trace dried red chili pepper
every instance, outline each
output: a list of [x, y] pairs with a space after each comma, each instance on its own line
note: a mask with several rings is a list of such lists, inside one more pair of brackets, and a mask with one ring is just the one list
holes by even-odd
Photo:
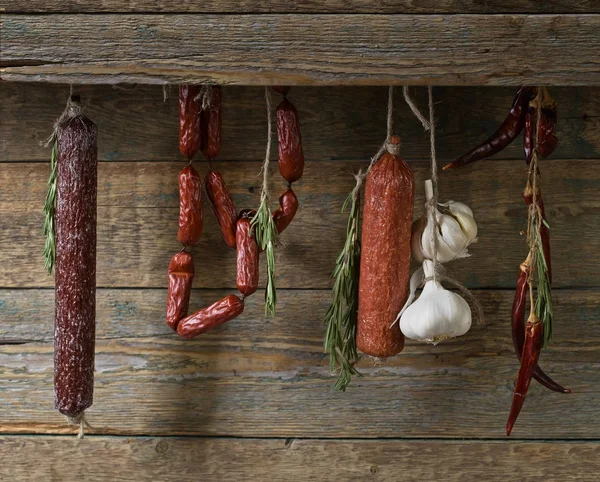
[[200, 126], [201, 138], [201, 149], [205, 157], [210, 161], [214, 160], [219, 154], [221, 147], [221, 88], [218, 86], [210, 87], [211, 91], [210, 96], [210, 104], [207, 109], [203, 110], [200, 115], [201, 122]]
[[183, 84], [179, 86], [179, 115], [180, 119], [179, 140], [179, 144], [180, 152], [188, 159], [192, 159], [200, 148], [201, 137], [200, 126], [200, 104], [197, 98], [200, 91], [200, 87], [196, 85]]
[[[553, 153], [558, 144], [558, 138], [556, 137], [557, 109], [556, 104], [546, 92], [543, 97], [539, 125], [537, 130], [538, 154], [543, 158], [547, 158]], [[535, 126], [537, 122], [537, 107], [530, 105], [526, 113], [524, 132], [524, 147], [526, 163], [529, 165], [533, 155], [533, 142]]]
[[294, 105], [284, 98], [277, 108], [276, 112], [277, 122], [279, 161], [279, 168], [281, 176], [290, 184], [298, 180], [302, 177], [304, 165], [304, 157], [302, 147], [300, 128], [297, 111]]
[[529, 388], [534, 371], [538, 361], [543, 341], [543, 324], [532, 310], [527, 321], [525, 332], [525, 341], [522, 354], [521, 366], [519, 370], [517, 381], [514, 391], [512, 404], [506, 428], [507, 435], [511, 435], [510, 434], [523, 405]]
[[[513, 303], [511, 320], [512, 324], [512, 336], [515, 353], [519, 361], [521, 361], [523, 349], [525, 341], [525, 310], [529, 286], [528, 280], [529, 272], [529, 259], [520, 265], [520, 272], [517, 280], [515, 296]], [[556, 382], [550, 377], [537, 365], [534, 370], [533, 377], [538, 382], [549, 390], [561, 393], [571, 393], [570, 389], [565, 388]]]
[[298, 200], [292, 189], [290, 188], [283, 193], [279, 198], [280, 207], [273, 213], [273, 218], [277, 230], [279, 234], [284, 231], [294, 218], [298, 208]]
[[558, 139], [555, 134], [556, 130], [557, 116], [557, 107], [555, 102], [551, 99], [547, 99], [541, 110], [540, 123], [538, 127], [538, 152], [542, 158], [546, 158], [552, 154], [558, 145]]
[[528, 87], [522, 86], [518, 90], [508, 115], [497, 131], [485, 141], [443, 168], [444, 170], [451, 169], [465, 165], [491, 156], [499, 152], [509, 145], [520, 133], [523, 129], [525, 124], [525, 119], [530, 99], [532, 99], [536, 91], [536, 87]]

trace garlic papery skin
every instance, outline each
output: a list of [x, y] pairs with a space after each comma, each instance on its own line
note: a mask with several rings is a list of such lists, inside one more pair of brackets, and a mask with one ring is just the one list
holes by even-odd
[[[447, 339], [463, 335], [470, 329], [472, 321], [470, 306], [461, 296], [444, 288], [439, 282], [430, 279], [426, 282], [420, 295], [402, 314], [400, 318], [400, 329], [405, 336], [410, 339], [435, 344]], [[433, 262], [429, 260], [424, 260], [423, 267], [426, 279], [433, 276]]]
[[[437, 254], [437, 261], [442, 264], [453, 260], [470, 256], [467, 249], [469, 245], [477, 241], [477, 225], [472, 215], [472, 210], [465, 204], [453, 201], [439, 205], [447, 207], [448, 213], [441, 213], [436, 207], [435, 212], [439, 228], [436, 234], [438, 247]], [[413, 223], [412, 230], [411, 248], [413, 256], [417, 261], [421, 262], [426, 259], [432, 260], [434, 256], [433, 233], [435, 228], [431, 212], [428, 212]], [[432, 182], [428, 179], [425, 183], [426, 200], [431, 200], [433, 196]]]

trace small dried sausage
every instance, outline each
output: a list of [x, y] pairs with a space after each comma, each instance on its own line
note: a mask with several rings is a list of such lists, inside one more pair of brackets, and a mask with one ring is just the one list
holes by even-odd
[[221, 88], [215, 85], [211, 90], [210, 106], [201, 112], [201, 125], [200, 129], [201, 133], [201, 149], [205, 157], [210, 161], [214, 160], [219, 154], [221, 147]]
[[290, 86], [271, 86], [272, 90], [284, 96], [285, 98], [289, 92], [291, 88]]
[[278, 233], [283, 232], [293, 219], [298, 209], [298, 200], [292, 189], [290, 188], [283, 193], [279, 198], [279, 202], [280, 206], [273, 215], [273, 217]]
[[176, 330], [180, 336], [187, 338], [192, 338], [206, 332], [215, 327], [231, 320], [240, 315], [244, 309], [244, 302], [237, 295], [228, 295], [222, 299], [203, 309], [181, 320]]
[[202, 179], [198, 172], [189, 164], [179, 173], [179, 190], [180, 200], [179, 223], [178, 239], [181, 244], [185, 246], [189, 246], [198, 242], [202, 233], [203, 229], [202, 190]]
[[304, 157], [302, 147], [300, 128], [297, 111], [294, 105], [285, 98], [278, 106], [276, 111], [278, 138], [279, 160], [279, 168], [281, 176], [289, 183], [293, 183], [302, 177], [304, 166]]
[[241, 218], [237, 222], [236, 238], [237, 250], [237, 288], [244, 296], [248, 296], [257, 291], [259, 279], [259, 256], [260, 250], [252, 230], [249, 217], [246, 216]]
[[180, 152], [188, 159], [192, 159], [200, 148], [201, 137], [200, 122], [200, 104], [197, 97], [200, 91], [200, 87], [196, 85], [183, 84], [179, 86], [179, 144]]
[[219, 225], [224, 239], [227, 245], [232, 248], [236, 248], [236, 225], [238, 217], [235, 206], [222, 175], [216, 171], [211, 170], [206, 174], [205, 182], [206, 192]]
[[167, 306], [166, 322], [173, 330], [177, 330], [177, 325], [181, 319], [187, 316], [192, 285], [195, 272], [192, 255], [186, 251], [181, 251], [173, 256], [169, 265], [168, 272], [168, 279], [169, 283], [168, 287]]

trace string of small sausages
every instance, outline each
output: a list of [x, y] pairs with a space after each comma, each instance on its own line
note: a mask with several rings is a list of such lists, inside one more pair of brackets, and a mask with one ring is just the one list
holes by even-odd
[[[257, 291], [259, 279], [259, 260], [260, 250], [251, 225], [255, 210], [243, 209], [238, 213], [222, 174], [212, 167], [212, 163], [221, 151], [221, 88], [217, 86], [184, 85], [179, 85], [179, 150], [190, 162], [179, 174], [179, 191], [180, 203], [178, 239], [183, 248], [172, 257], [168, 269], [168, 286], [166, 323], [182, 337], [193, 338], [237, 317], [244, 311], [244, 299]], [[195, 270], [193, 258], [189, 248], [198, 242], [203, 231], [202, 178], [192, 164], [192, 158], [201, 150], [210, 165], [205, 177], [204, 188], [226, 244], [237, 251], [236, 285], [241, 296], [230, 294], [209, 306], [188, 315], [189, 303]], [[289, 87], [273, 87], [275, 91], [283, 94], [284, 99], [277, 108], [277, 123], [279, 142], [279, 166], [281, 174], [288, 183], [288, 189], [279, 197], [279, 207], [273, 214], [273, 219], [279, 234], [289, 225], [298, 210], [298, 200], [290, 185], [302, 176], [304, 164], [297, 110], [286, 98]]]

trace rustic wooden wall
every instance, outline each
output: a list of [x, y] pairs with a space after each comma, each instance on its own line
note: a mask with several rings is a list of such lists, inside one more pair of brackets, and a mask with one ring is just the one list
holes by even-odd
[[[332, 392], [327, 357], [322, 351], [323, 318], [329, 299], [329, 273], [344, 236], [344, 218], [338, 211], [352, 184], [352, 172], [363, 166], [384, 137], [385, 87], [294, 88], [289, 96], [300, 112], [307, 164], [305, 176], [296, 186], [301, 208], [278, 253], [279, 316], [265, 320], [260, 295], [251, 298], [244, 316], [193, 341], [179, 340], [164, 324], [167, 264], [177, 248], [177, 173], [184, 164], [178, 151], [176, 89], [165, 103], [159, 86], [76, 87], [99, 130], [98, 330], [95, 403], [88, 413], [92, 428], [81, 442], [53, 408], [52, 368], [53, 280], [43, 272], [41, 225], [49, 151], [40, 146], [63, 107], [69, 88], [65, 85], [4, 83], [0, 95], [0, 435], [0, 480], [74, 480], [85, 471], [87, 480], [181, 480], [202, 474], [203, 479], [426, 480], [592, 480], [600, 468], [600, 268], [598, 264], [600, 225], [600, 88], [552, 88], [560, 107], [560, 148], [542, 167], [555, 261], [556, 340], [540, 361], [550, 374], [573, 389], [572, 395], [557, 395], [534, 385], [510, 441], [505, 440], [504, 427], [518, 365], [510, 340], [509, 312], [518, 265], [526, 252], [521, 234], [526, 217], [520, 195], [526, 172], [518, 140], [497, 158], [441, 176], [442, 196], [471, 204], [480, 225], [480, 242], [472, 248], [473, 257], [448, 268], [472, 289], [483, 305], [487, 322], [461, 338], [433, 347], [409, 342], [402, 354], [379, 365], [364, 359], [359, 366], [365, 377], [356, 379], [346, 394]], [[217, 165], [228, 181], [238, 208], [258, 205], [259, 167], [266, 141], [263, 90], [257, 87], [228, 87], [223, 90], [223, 152]], [[513, 88], [436, 88], [439, 157], [449, 161], [491, 132], [503, 118], [513, 97]], [[234, 255], [221, 241], [213, 217], [207, 213], [204, 239], [194, 250], [197, 270], [191, 305], [198, 308], [235, 288]], [[418, 179], [417, 215], [421, 212], [422, 182], [427, 174], [428, 138], [398, 95], [395, 118], [405, 154]], [[281, 191], [285, 185], [275, 172], [272, 190]], [[424, 89], [414, 89], [417, 101], [424, 106]]]

